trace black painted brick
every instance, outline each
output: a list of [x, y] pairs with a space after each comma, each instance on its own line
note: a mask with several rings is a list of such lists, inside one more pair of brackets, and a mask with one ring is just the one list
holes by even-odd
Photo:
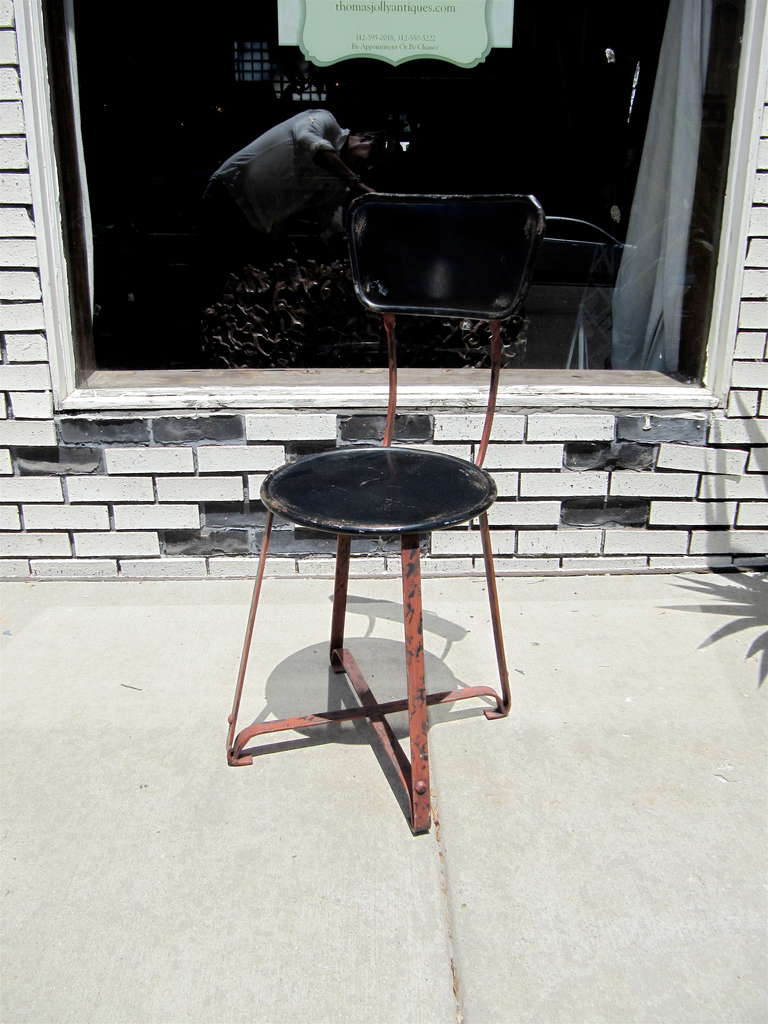
[[[386, 417], [378, 414], [339, 416], [340, 440], [349, 442], [382, 441]], [[394, 440], [408, 442], [424, 442], [432, 440], [434, 427], [432, 416], [423, 414], [398, 414], [395, 419]]]
[[286, 462], [293, 462], [301, 458], [333, 450], [336, 448], [336, 442], [330, 441], [309, 441], [303, 442], [299, 441], [285, 444]]
[[150, 437], [149, 424], [147, 420], [110, 418], [92, 419], [81, 417], [63, 417], [58, 420], [59, 434], [63, 442], [73, 444], [80, 443], [89, 444], [134, 444], [149, 443]]
[[15, 450], [14, 460], [20, 475], [57, 474], [86, 474], [98, 472], [102, 467], [102, 449], [98, 448], [73, 446], [54, 449], [33, 447], [19, 448]]
[[198, 531], [165, 531], [161, 533], [164, 543], [166, 555], [225, 555], [248, 554], [251, 549], [249, 531], [242, 529], [210, 529], [205, 527]]
[[573, 442], [566, 444], [564, 466], [570, 470], [614, 469], [645, 470], [653, 468], [657, 454], [657, 446], [629, 442]]
[[576, 527], [615, 526], [642, 526], [648, 523], [650, 502], [646, 500], [640, 499], [607, 498], [576, 498], [563, 500], [561, 508], [561, 525]]
[[676, 417], [619, 415], [617, 419], [617, 438], [647, 444], [661, 441], [694, 444], [702, 444], [706, 442], [707, 422], [703, 419], [693, 419]]
[[180, 445], [206, 442], [239, 441], [244, 439], [244, 426], [242, 417], [238, 416], [202, 416], [159, 417], [152, 420], [152, 436], [156, 444], [175, 444]]
[[[223, 528], [234, 527], [263, 529], [266, 522], [267, 509], [260, 501], [253, 500], [245, 503], [206, 503], [201, 506], [204, 526]], [[277, 530], [289, 528], [293, 528], [289, 522], [276, 516], [273, 520], [273, 528]]]

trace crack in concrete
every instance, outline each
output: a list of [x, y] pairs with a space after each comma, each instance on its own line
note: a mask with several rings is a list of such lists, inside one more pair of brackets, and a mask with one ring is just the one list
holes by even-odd
[[464, 1024], [465, 1017], [460, 975], [458, 967], [455, 940], [454, 918], [449, 886], [446, 851], [442, 836], [438, 809], [437, 794], [433, 785], [432, 792], [432, 807], [433, 833], [438, 855], [441, 894], [443, 902], [443, 911], [448, 944], [452, 991], [455, 1005], [456, 1019], [457, 1024]]

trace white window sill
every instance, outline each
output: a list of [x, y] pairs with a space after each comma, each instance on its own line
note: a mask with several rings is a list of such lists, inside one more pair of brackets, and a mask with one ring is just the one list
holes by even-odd
[[[84, 387], [74, 389], [58, 404], [61, 411], [291, 408], [295, 409], [386, 408], [387, 380], [386, 369], [324, 370], [223, 370], [97, 371], [91, 374]], [[623, 407], [701, 409], [716, 407], [719, 403], [712, 391], [698, 385], [681, 383], [656, 372], [627, 371], [503, 370], [498, 395], [498, 409], [526, 407]], [[403, 369], [399, 371], [398, 408], [425, 408], [485, 409], [490, 373], [481, 369]]]

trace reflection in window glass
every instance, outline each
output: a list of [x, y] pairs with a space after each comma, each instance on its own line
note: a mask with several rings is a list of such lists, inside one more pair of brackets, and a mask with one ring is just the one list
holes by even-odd
[[[74, 19], [87, 198], [91, 210], [94, 275], [93, 348], [99, 368], [301, 367], [380, 366], [383, 352], [380, 325], [357, 304], [349, 279], [342, 217], [349, 200], [366, 189], [414, 193], [532, 192], [544, 206], [548, 227], [523, 315], [506, 333], [505, 361], [509, 368], [629, 368], [697, 375], [708, 325], [744, 0], [649, 0], [644, 5], [516, 0], [513, 47], [493, 50], [477, 68], [463, 69], [439, 61], [413, 61], [397, 67], [363, 58], [321, 69], [310, 65], [296, 47], [279, 47], [274, 3], [221, 0], [212, 19], [189, 18], [188, 5], [175, 0], [157, 6], [150, 31], [135, 18], [115, 37], [108, 6], [74, 0]], [[485, 365], [485, 335], [474, 323], [403, 318], [399, 331], [403, 365], [460, 367]], [[64, 33], [51, 33], [53, 76], [62, 81]], [[61, 103], [58, 139], [65, 163], [66, 111]], [[71, 200], [73, 168], [64, 168], [62, 185]]]

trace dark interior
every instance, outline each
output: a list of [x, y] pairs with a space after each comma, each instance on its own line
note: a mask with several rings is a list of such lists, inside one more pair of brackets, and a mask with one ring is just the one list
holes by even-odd
[[[201, 269], [206, 263], [199, 231], [200, 198], [210, 175], [226, 158], [268, 128], [304, 109], [323, 106], [345, 127], [383, 131], [387, 150], [369, 184], [385, 192], [533, 193], [553, 222], [526, 305], [527, 326], [506, 356], [507, 366], [563, 366], [576, 311], [587, 287], [597, 308], [609, 308], [611, 285], [633, 195], [668, 0], [629, 6], [606, 0], [579, 3], [550, 0], [516, 0], [513, 48], [493, 50], [477, 68], [461, 69], [440, 61], [413, 61], [396, 68], [371, 59], [350, 60], [322, 69], [308, 65], [297, 47], [278, 47], [275, 3], [223, 0], [204, 18], [180, 0], [168, 0], [152, 8], [151, 31], [143, 18], [117, 16], [112, 6], [90, 0], [74, 0], [82, 132], [93, 226], [95, 270], [94, 364], [100, 368], [188, 368], [235, 365], [379, 365], [378, 327], [355, 301], [348, 278], [344, 237], [319, 238], [310, 220], [294, 231], [294, 262], [275, 268], [256, 267], [232, 289], [214, 318], [201, 328]], [[403, 365], [473, 365], [472, 347], [444, 326], [447, 356], [418, 341], [415, 328], [400, 338]], [[293, 294], [305, 335], [261, 312], [255, 325], [243, 311], [254, 291], [263, 297], [282, 279], [289, 307]], [[244, 43], [267, 43], [270, 63], [266, 80], [249, 80], [242, 57]], [[260, 350], [221, 343], [217, 331], [226, 320], [229, 337], [279, 334]], [[603, 255], [601, 276], [585, 279], [596, 265], [590, 245]], [[330, 309], [313, 299], [313, 289], [335, 296]], [[609, 365], [598, 342], [595, 366]], [[55, 43], [62, 31], [53, 18], [49, 29]]]

